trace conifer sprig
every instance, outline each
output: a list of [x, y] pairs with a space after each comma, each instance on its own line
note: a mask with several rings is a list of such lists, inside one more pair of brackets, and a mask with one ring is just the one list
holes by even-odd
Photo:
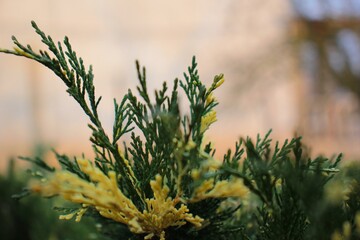
[[[23, 45], [13, 36], [14, 50], [0, 49], [0, 52], [21, 56], [37, 61], [55, 73], [67, 87], [67, 91], [78, 103], [89, 119], [92, 132], [90, 139], [96, 156], [93, 162], [83, 158], [73, 158], [54, 152], [62, 170], [56, 169], [37, 157], [23, 159], [31, 162], [46, 172], [32, 171], [34, 176], [42, 181], [30, 186], [30, 190], [46, 196], [60, 195], [65, 199], [79, 204], [77, 208], [57, 208], [65, 214], [60, 219], [75, 219], [80, 222], [82, 216], [94, 217], [103, 227], [103, 232], [112, 239], [217, 239], [269, 239], [329, 239], [348, 234], [348, 224], [352, 224], [351, 240], [360, 236], [360, 225], [359, 178], [352, 181], [351, 190], [337, 205], [326, 201], [326, 185], [337, 175], [341, 154], [335, 159], [328, 159], [322, 156], [312, 159], [303, 150], [300, 136], [271, 146], [270, 131], [262, 138], [258, 135], [255, 142], [248, 138], [241, 138], [235, 144], [235, 150], [228, 150], [221, 161], [216, 160], [215, 149], [211, 143], [204, 144], [203, 140], [207, 130], [216, 120], [215, 108], [218, 103], [212, 93], [225, 81], [222, 74], [215, 76], [212, 84], [208, 88], [200, 81], [195, 56], [184, 75], [184, 80], [174, 79], [172, 90], [165, 81], [160, 90], [155, 90], [155, 97], [149, 97], [145, 68], [136, 60], [136, 67], [139, 83], [136, 94], [130, 90], [120, 101], [114, 100], [115, 117], [111, 136], [106, 133], [99, 118], [98, 109], [102, 97], [96, 97], [92, 67], [85, 68], [83, 60], [77, 56], [67, 37], [57, 44], [32, 21], [33, 27], [49, 50], [36, 52], [28, 45]], [[179, 104], [179, 90], [183, 90], [188, 100], [189, 115], [181, 114]], [[128, 132], [131, 140], [121, 148], [118, 144]], [[332, 211], [341, 213], [341, 217], [328, 221], [328, 215]], [[332, 232], [322, 231], [329, 224], [333, 224]], [[29, 192], [24, 191], [18, 198]]]
[[115, 113], [114, 132], [112, 142], [103, 128], [98, 115], [98, 107], [102, 97], [95, 97], [95, 87], [93, 83], [94, 76], [91, 64], [87, 71], [82, 58], [78, 58], [69, 41], [68, 37], [65, 37], [63, 43], [65, 46], [65, 51], [60, 41], [56, 45], [51, 37], [46, 35], [37, 25], [33, 20], [32, 26], [40, 37], [43, 43], [47, 46], [49, 51], [53, 54], [52, 58], [47, 51], [40, 50], [39, 53], [34, 52], [30, 45], [24, 46], [14, 37], [11, 37], [15, 45], [14, 50], [0, 50], [2, 52], [25, 57], [36, 61], [47, 67], [57, 75], [65, 84], [68, 88], [67, 91], [78, 103], [82, 109], [89, 118], [91, 122], [88, 126], [92, 131], [92, 135], [90, 139], [94, 146], [96, 152], [101, 155], [107, 164], [114, 165], [110, 168], [117, 168], [123, 176], [122, 180], [128, 187], [130, 193], [133, 197], [138, 199], [137, 202], [141, 203], [141, 196], [139, 196], [139, 190], [135, 184], [136, 180], [132, 175], [127, 163], [127, 160], [119, 153], [118, 149], [117, 140], [125, 133], [131, 131], [130, 125], [132, 118], [131, 114], [126, 110], [125, 99], [119, 105], [115, 102]]

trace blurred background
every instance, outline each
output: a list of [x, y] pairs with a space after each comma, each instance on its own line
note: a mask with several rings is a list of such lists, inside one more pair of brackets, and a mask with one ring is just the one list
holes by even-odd
[[[271, 0], [175, 1], [156, 0], [148, 1], [110, 0], [106, 1], [82, 0], [34, 0], [30, 2], [17, 0], [0, 0], [0, 47], [12, 48], [11, 36], [15, 34], [20, 42], [31, 44], [35, 49], [44, 47], [31, 27], [30, 21], [35, 20], [42, 30], [57, 40], [62, 40], [65, 35], [69, 37], [73, 47], [86, 63], [93, 65], [98, 96], [104, 96], [99, 110], [106, 129], [111, 129], [113, 118], [113, 97], [121, 99], [129, 88], [135, 89], [136, 84], [135, 59], [146, 65], [150, 89], [158, 88], [164, 80], [170, 82], [177, 77], [182, 78], [182, 74], [190, 63], [193, 55], [197, 57], [201, 80], [210, 85], [215, 74], [224, 73], [226, 82], [215, 94], [220, 103], [218, 107], [218, 121], [209, 131], [208, 139], [214, 142], [220, 157], [239, 137], [263, 135], [272, 127], [274, 139], [282, 141], [297, 134], [304, 136], [304, 140], [311, 148], [313, 154], [325, 154], [329, 156], [341, 152], [345, 153], [345, 159], [360, 159], [360, 131], [360, 0]], [[9, 55], [0, 55], [0, 165], [3, 170], [10, 157], [33, 154], [37, 146], [53, 147], [60, 153], [91, 156], [90, 131], [87, 126], [88, 120], [74, 100], [69, 97], [62, 82], [47, 69], [29, 60]]]

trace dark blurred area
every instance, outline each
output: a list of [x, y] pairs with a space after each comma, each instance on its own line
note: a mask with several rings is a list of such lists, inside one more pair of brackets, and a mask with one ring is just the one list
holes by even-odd
[[14, 198], [17, 194], [21, 193], [22, 189], [28, 185], [30, 174], [15, 169], [15, 161], [11, 160], [6, 173], [0, 176], [0, 239], [5, 240], [63, 240], [77, 240], [81, 235], [81, 239], [105, 240], [105, 238], [101, 237], [97, 231], [95, 223], [87, 218], [78, 224], [73, 221], [62, 221], [58, 220], [59, 212], [53, 210], [54, 206], [61, 206], [61, 201], [53, 199], [46, 199], [34, 195], [19, 199]]
[[305, 136], [317, 138], [320, 143], [322, 139], [335, 139], [346, 149], [352, 149], [354, 155], [359, 156], [357, 148], [360, 136], [360, 10], [360, 2], [355, 0], [316, 0], [308, 1], [293, 0], [292, 4], [295, 14], [289, 30], [296, 56], [299, 60], [300, 70], [304, 76], [304, 86], [303, 99], [305, 103], [301, 109], [301, 131]]

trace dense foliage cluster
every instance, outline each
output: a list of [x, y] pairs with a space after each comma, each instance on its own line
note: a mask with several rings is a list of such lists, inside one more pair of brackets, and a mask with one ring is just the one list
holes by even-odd
[[[221, 159], [215, 159], [215, 147], [203, 139], [210, 125], [216, 121], [215, 107], [218, 103], [212, 93], [225, 81], [222, 74], [215, 76], [212, 85], [207, 88], [200, 80], [195, 57], [184, 76], [184, 80], [175, 79], [171, 91], [165, 82], [161, 89], [155, 92], [155, 99], [151, 99], [148, 92], [145, 68], [136, 62], [139, 83], [137, 95], [130, 90], [120, 102], [114, 100], [115, 118], [111, 135], [105, 131], [99, 118], [98, 109], [102, 97], [96, 97], [93, 81], [94, 77], [91, 65], [87, 71], [82, 59], [78, 58], [66, 36], [63, 43], [55, 43], [50, 36], [46, 36], [33, 21], [32, 25], [49, 51], [35, 51], [28, 45], [23, 45], [13, 36], [14, 50], [0, 49], [0, 52], [21, 56], [34, 60], [49, 68], [66, 84], [68, 93], [76, 100], [89, 119], [92, 132], [90, 139], [96, 155], [95, 159], [71, 158], [66, 155], [55, 153], [62, 169], [56, 169], [39, 158], [25, 158], [41, 168], [43, 172], [39, 175], [39, 181], [30, 185], [28, 191], [47, 197], [58, 195], [71, 202], [79, 204], [74, 208], [62, 208], [61, 219], [80, 221], [83, 216], [94, 218], [101, 226], [101, 232], [111, 239], [284, 239], [359, 239], [360, 235], [360, 168], [354, 167], [340, 174], [340, 180], [332, 179], [338, 174], [341, 155], [332, 160], [321, 156], [313, 159], [303, 150], [300, 136], [281, 143], [272, 144], [269, 133], [254, 140], [241, 138]], [[182, 90], [188, 99], [189, 115], [183, 115], [179, 108], [178, 95]], [[119, 144], [125, 134], [130, 134], [130, 143]]]

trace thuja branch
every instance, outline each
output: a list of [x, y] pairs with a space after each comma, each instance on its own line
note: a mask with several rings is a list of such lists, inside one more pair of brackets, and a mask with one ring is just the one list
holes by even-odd
[[[330, 219], [334, 226], [331, 232], [317, 230], [318, 225], [328, 228], [328, 212], [333, 212], [334, 207], [324, 198], [325, 186], [337, 173], [342, 154], [333, 160], [322, 157], [312, 159], [303, 153], [300, 136], [272, 147], [269, 131], [262, 139], [259, 135], [254, 143], [250, 138], [241, 138], [235, 145], [234, 151], [228, 150], [221, 161], [217, 161], [212, 143], [204, 144], [203, 140], [207, 130], [216, 120], [216, 100], [212, 93], [225, 81], [222, 74], [216, 75], [208, 88], [200, 81], [195, 56], [184, 75], [184, 80], [175, 79], [171, 91], [165, 81], [152, 100], [148, 91], [145, 68], [136, 61], [136, 67], [139, 83], [136, 94], [130, 91], [119, 101], [114, 100], [114, 122], [111, 136], [106, 133], [99, 118], [98, 111], [101, 97], [96, 97], [92, 67], [86, 68], [82, 59], [78, 57], [66, 36], [63, 42], [56, 43], [32, 22], [34, 29], [49, 50], [36, 53], [29, 45], [23, 45], [13, 36], [14, 50], [0, 49], [0, 52], [29, 58], [47, 67], [62, 80], [67, 87], [67, 91], [81, 107], [90, 120], [91, 140], [95, 153], [95, 161], [81, 158], [72, 160], [67, 156], [54, 152], [62, 169], [57, 169], [47, 164], [40, 157], [24, 158], [46, 172], [36, 171], [33, 176], [42, 179], [29, 186], [31, 191], [46, 197], [58, 195], [71, 202], [79, 204], [77, 209], [65, 209], [59, 218], [68, 220], [76, 216], [75, 221], [80, 221], [84, 214], [93, 217], [103, 226], [106, 234], [114, 233], [112, 239], [234, 239], [329, 239], [341, 235], [340, 229], [349, 236], [349, 223], [353, 223], [354, 230], [357, 217], [360, 233], [359, 180], [352, 181], [352, 193], [339, 196], [347, 201], [339, 201], [336, 211], [342, 213], [340, 218]], [[179, 89], [184, 91], [188, 101], [189, 115], [181, 115], [179, 104]], [[120, 150], [118, 143], [125, 133], [130, 133], [130, 144]], [[359, 239], [355, 229], [351, 239]]]
[[[67, 91], [78, 103], [89, 118], [92, 123], [88, 125], [92, 132], [92, 136], [90, 139], [96, 148], [107, 149], [115, 160], [115, 163], [108, 161], [114, 167], [118, 167], [126, 183], [129, 187], [132, 196], [137, 196], [137, 202], [142, 202], [143, 196], [141, 196], [140, 191], [136, 185], [136, 180], [129, 166], [128, 161], [119, 152], [117, 142], [124, 133], [131, 131], [130, 125], [132, 117], [132, 114], [128, 112], [125, 102], [126, 98], [118, 105], [115, 100], [115, 120], [113, 130], [113, 137], [112, 142], [102, 126], [98, 113], [98, 107], [102, 97], [96, 97], [95, 92], [95, 87], [93, 83], [94, 76], [91, 64], [87, 71], [82, 58], [77, 56], [76, 52], [73, 50], [68, 37], [65, 37], [63, 42], [65, 51], [61, 42], [55, 43], [51, 37], [46, 35], [37, 25], [33, 20], [32, 26], [40, 37], [42, 42], [47, 46], [49, 51], [53, 56], [46, 51], [41, 50], [37, 54], [30, 45], [25, 46], [18, 41], [15, 37], [11, 37], [15, 45], [14, 50], [10, 50], [0, 49], [0, 52], [21, 56], [34, 60], [47, 67], [59, 77], [64, 82], [67, 87]], [[104, 159], [110, 160], [110, 157]]]

